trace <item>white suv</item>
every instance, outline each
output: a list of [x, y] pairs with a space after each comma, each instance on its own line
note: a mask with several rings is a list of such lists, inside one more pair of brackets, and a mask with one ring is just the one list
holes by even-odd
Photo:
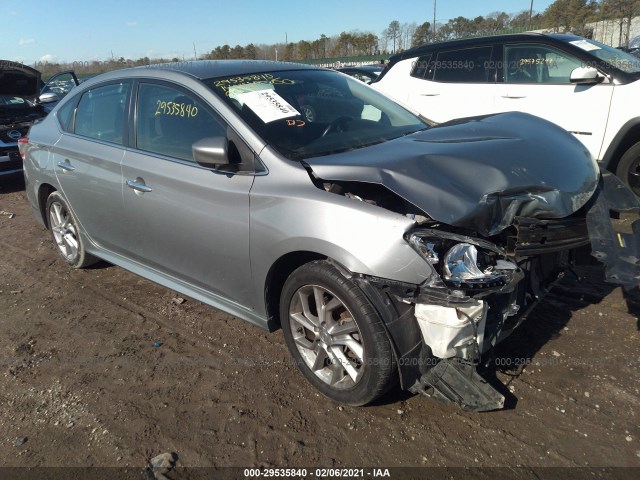
[[417, 47], [392, 57], [387, 68], [372, 86], [438, 123], [456, 118], [509, 111], [521, 111], [539, 116], [557, 124], [576, 136], [604, 168], [614, 172], [640, 196], [640, 59], [622, 51], [578, 36], [558, 34], [548, 35], [530, 33], [477, 38], [431, 44]]

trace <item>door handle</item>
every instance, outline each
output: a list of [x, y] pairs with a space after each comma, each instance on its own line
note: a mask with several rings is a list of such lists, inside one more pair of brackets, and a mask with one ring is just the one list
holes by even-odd
[[63, 170], [64, 171], [73, 171], [76, 169], [68, 162], [70, 161], [66, 160], [63, 162], [61, 161], [57, 163], [57, 166]]
[[526, 95], [519, 96], [511, 95], [507, 95], [509, 94], [501, 96], [501, 98], [510, 99], [519, 99], [526, 98]]
[[138, 192], [145, 193], [151, 192], [152, 188], [143, 183], [140, 182], [136, 180], [127, 180], [126, 183], [127, 186]]
[[441, 94], [435, 93], [423, 93], [419, 95], [422, 95], [420, 96], [433, 97], [438, 96]]

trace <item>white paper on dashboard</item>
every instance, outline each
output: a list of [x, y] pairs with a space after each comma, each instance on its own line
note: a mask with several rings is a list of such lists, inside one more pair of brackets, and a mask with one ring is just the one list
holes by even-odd
[[299, 115], [301, 114], [279, 95], [279, 94], [272, 90], [260, 90], [241, 94], [236, 97], [243, 105], [247, 105], [264, 123], [266, 123]]

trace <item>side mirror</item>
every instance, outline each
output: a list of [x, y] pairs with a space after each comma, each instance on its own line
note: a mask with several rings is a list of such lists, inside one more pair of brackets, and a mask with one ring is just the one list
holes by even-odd
[[51, 103], [56, 102], [60, 100], [60, 97], [55, 93], [51, 92], [47, 92], [39, 96], [39, 102], [42, 103]]
[[228, 140], [224, 137], [207, 137], [195, 142], [192, 146], [192, 150], [193, 156], [196, 162], [201, 165], [208, 168], [215, 168], [222, 165], [229, 165]]
[[581, 84], [594, 84], [601, 83], [604, 79], [604, 77], [600, 76], [597, 69], [590, 67], [579, 67], [574, 69], [571, 73], [570, 78], [570, 83]]

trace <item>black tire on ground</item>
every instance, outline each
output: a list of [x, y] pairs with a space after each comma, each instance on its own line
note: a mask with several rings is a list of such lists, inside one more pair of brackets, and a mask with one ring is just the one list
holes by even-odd
[[625, 153], [621, 158], [616, 170], [616, 175], [627, 185], [633, 190], [636, 196], [640, 196], [640, 141], [626, 151]]
[[[360, 288], [327, 261], [315, 261], [304, 265], [293, 272], [285, 282], [280, 303], [280, 318], [286, 343], [297, 366], [310, 383], [326, 396], [338, 402], [356, 406], [368, 404], [386, 392], [397, 383], [397, 367], [391, 345], [379, 315]], [[324, 314], [318, 310], [326, 310]]]
[[59, 255], [73, 268], [78, 269], [86, 267], [97, 262], [97, 258], [86, 252], [83, 239], [79, 233], [79, 225], [67, 202], [61, 194], [54, 190], [48, 197], [46, 206], [47, 222], [50, 232]]

